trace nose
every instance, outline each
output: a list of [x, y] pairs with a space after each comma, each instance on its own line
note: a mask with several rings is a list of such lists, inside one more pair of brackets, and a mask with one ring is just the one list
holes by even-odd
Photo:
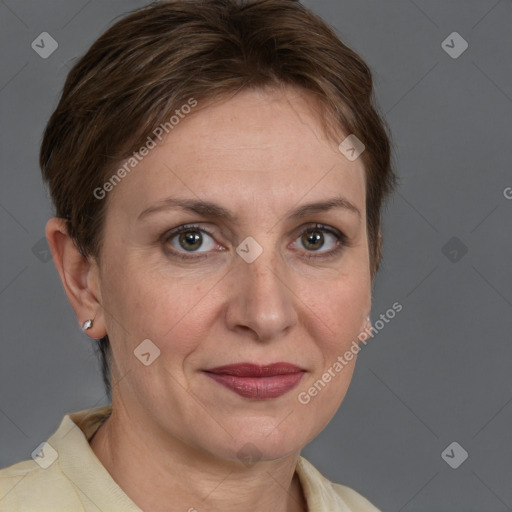
[[265, 251], [255, 261], [248, 263], [241, 258], [236, 261], [229, 284], [228, 301], [226, 315], [226, 321], [229, 329], [240, 334], [248, 335], [258, 341], [269, 341], [279, 337], [296, 325], [298, 317], [296, 304], [298, 300], [285, 267], [279, 264], [279, 259]]

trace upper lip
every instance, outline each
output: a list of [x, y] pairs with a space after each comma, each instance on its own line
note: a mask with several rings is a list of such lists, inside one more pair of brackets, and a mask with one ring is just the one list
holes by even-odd
[[251, 363], [230, 364], [209, 369], [204, 371], [211, 373], [229, 375], [241, 377], [269, 377], [279, 375], [283, 375], [301, 372], [305, 370], [293, 364], [284, 362], [279, 362], [266, 365], [258, 365]]

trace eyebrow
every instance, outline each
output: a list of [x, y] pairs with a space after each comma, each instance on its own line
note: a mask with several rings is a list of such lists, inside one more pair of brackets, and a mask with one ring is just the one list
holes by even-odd
[[[233, 223], [237, 221], [237, 216], [232, 212], [224, 207], [212, 202], [201, 200], [170, 197], [160, 201], [156, 204], [149, 207], [139, 214], [138, 221], [150, 215], [163, 210], [176, 209], [182, 209], [203, 216], [211, 218], [221, 218], [229, 221]], [[361, 219], [361, 212], [354, 204], [341, 196], [336, 196], [323, 201], [307, 203], [300, 206], [288, 212], [285, 217], [291, 219], [297, 219], [308, 215], [327, 211], [333, 209], [342, 209], [357, 215]]]

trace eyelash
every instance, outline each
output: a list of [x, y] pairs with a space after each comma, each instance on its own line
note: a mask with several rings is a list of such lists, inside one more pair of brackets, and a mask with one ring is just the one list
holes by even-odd
[[[316, 259], [324, 259], [331, 258], [337, 255], [346, 247], [351, 247], [352, 245], [347, 236], [342, 232], [317, 223], [307, 227], [303, 231], [299, 233], [298, 238], [306, 234], [310, 234], [319, 231], [326, 232], [334, 236], [338, 242], [335, 248], [330, 251], [316, 254], [312, 251], [307, 251], [302, 257], [307, 260]], [[168, 243], [174, 237], [182, 232], [195, 231], [203, 232], [214, 238], [214, 234], [207, 229], [196, 225], [183, 225], [165, 233], [162, 238], [164, 244]], [[192, 256], [186, 255], [186, 253], [179, 252], [173, 249], [167, 250], [171, 255], [185, 260], [189, 260], [193, 259], [197, 260], [207, 258], [206, 253], [203, 257], [198, 255]]]

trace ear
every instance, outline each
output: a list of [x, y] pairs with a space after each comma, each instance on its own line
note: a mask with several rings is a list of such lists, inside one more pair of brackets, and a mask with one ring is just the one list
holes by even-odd
[[365, 342], [371, 337], [372, 331], [372, 326], [369, 314], [368, 316], [366, 316], [363, 322], [360, 332], [358, 336], [358, 344]]
[[365, 319], [362, 330], [366, 332], [371, 332], [372, 325], [369, 314]]
[[92, 257], [83, 257], [68, 233], [65, 219], [54, 217], [47, 222], [46, 229], [46, 235], [57, 270], [59, 274], [67, 296], [78, 318], [80, 326], [87, 320], [93, 320], [93, 326], [85, 332], [91, 337], [97, 339], [107, 335], [101, 302], [99, 270], [96, 260]]

